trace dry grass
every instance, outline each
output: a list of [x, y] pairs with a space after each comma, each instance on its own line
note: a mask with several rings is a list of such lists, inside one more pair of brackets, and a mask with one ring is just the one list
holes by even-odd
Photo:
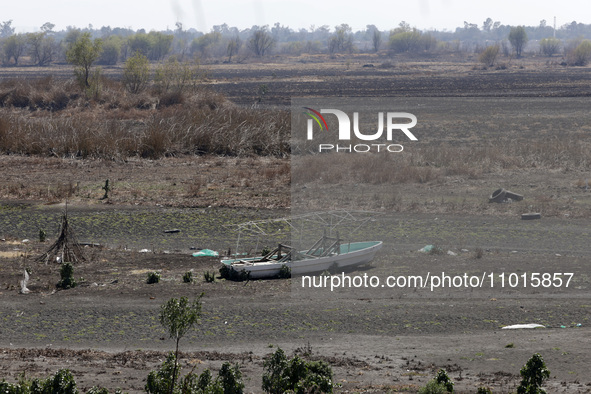
[[244, 108], [231, 104], [220, 94], [200, 90], [189, 93], [174, 92], [163, 95], [144, 93], [140, 95], [132, 95], [126, 92], [117, 81], [104, 80], [99, 98], [90, 99], [72, 83], [57, 83], [49, 77], [37, 81], [11, 80], [0, 84], [0, 135], [0, 152], [7, 154], [116, 159], [131, 157], [157, 158], [174, 155], [211, 153], [234, 156], [260, 155], [281, 157], [289, 154], [289, 113], [285, 111]]
[[494, 146], [474, 147], [444, 145], [436, 146], [414, 147], [399, 154], [384, 153], [350, 154], [323, 154], [297, 157], [294, 161], [293, 181], [298, 185], [316, 180], [331, 184], [346, 183], [388, 184], [407, 183], [425, 183], [442, 179], [446, 177], [457, 176], [470, 179], [479, 179], [483, 174], [498, 173], [509, 170], [523, 170], [540, 169], [568, 171], [573, 170], [587, 170], [591, 162], [591, 142], [575, 138], [558, 140], [551, 143], [546, 141], [500, 142]]

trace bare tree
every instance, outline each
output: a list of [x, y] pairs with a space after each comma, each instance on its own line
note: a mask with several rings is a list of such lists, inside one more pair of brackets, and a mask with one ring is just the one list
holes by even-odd
[[47, 37], [46, 32], [41, 32], [37, 33], [29, 33], [27, 36], [29, 45], [29, 49], [31, 57], [34, 63], [40, 66], [45, 66], [52, 62], [56, 50], [55, 45], [56, 47], [53, 37]]
[[254, 52], [258, 57], [262, 57], [274, 46], [275, 42], [271, 35], [267, 32], [267, 27], [258, 28], [255, 30], [248, 43], [248, 48]]
[[518, 26], [516, 27], [512, 27], [509, 34], [508, 39], [515, 51], [518, 58], [521, 57], [522, 51], [524, 47], [528, 40], [527, 34], [523, 26]]
[[372, 41], [374, 52], [378, 52], [381, 46], [382, 42], [382, 35], [380, 31], [376, 29], [377, 30], [374, 30], [372, 37]]
[[4, 47], [4, 53], [8, 62], [12, 57], [14, 60], [16, 65], [18, 65], [18, 61], [20, 56], [24, 54], [26, 47], [26, 41], [25, 37], [21, 34], [17, 34], [11, 36], [6, 39]]
[[12, 21], [13, 20], [9, 20], [0, 23], [0, 38], [8, 37], [14, 34], [15, 28], [11, 27]]
[[228, 43], [226, 53], [227, 51], [228, 58], [228, 62], [231, 62], [232, 56], [238, 53], [239, 50], [242, 44], [242, 42], [238, 36], [235, 37], [230, 39]]

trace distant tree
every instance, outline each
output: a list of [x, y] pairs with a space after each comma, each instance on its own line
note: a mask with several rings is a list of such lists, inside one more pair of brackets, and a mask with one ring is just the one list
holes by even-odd
[[72, 46], [68, 50], [66, 53], [66, 57], [69, 62], [76, 66], [75, 73], [81, 85], [87, 88], [91, 86], [89, 80], [92, 65], [97, 61], [101, 53], [102, 47], [102, 39], [97, 39], [91, 40], [91, 36], [89, 32], [84, 32]]
[[55, 26], [56, 25], [49, 22], [45, 22], [41, 27], [41, 31], [49, 35], [49, 34], [53, 34], [54, 32], [53, 30]]
[[103, 39], [102, 50], [99, 58], [97, 63], [107, 65], [115, 65], [120, 57], [122, 44], [122, 38], [113, 35]]
[[489, 17], [483, 22], [482, 31], [489, 33], [491, 30], [493, 26], [493, 20]]
[[248, 47], [255, 55], [259, 57], [263, 57], [268, 51], [272, 49], [276, 42], [268, 32], [268, 28], [265, 26], [263, 27], [255, 29], [248, 42]]
[[36, 33], [27, 33], [27, 41], [29, 45], [29, 53], [34, 63], [40, 66], [46, 66], [52, 62], [56, 51], [56, 47], [54, 38], [49, 36], [44, 32], [40, 32]]
[[372, 43], [374, 52], [378, 52], [381, 46], [382, 42], [382, 33], [378, 30], [377, 29], [373, 31], [372, 39]]
[[149, 52], [148, 57], [152, 60], [159, 61], [163, 59], [169, 52], [173, 42], [174, 36], [169, 34], [165, 34], [160, 32], [151, 32], [148, 34], [149, 42]]
[[146, 56], [137, 51], [136, 54], [126, 60], [124, 67], [122, 81], [127, 90], [131, 93], [136, 94], [142, 91], [148, 85], [150, 73], [149, 62]]
[[575, 66], [584, 66], [588, 64], [591, 57], [591, 40], [583, 40], [578, 44], [574, 50], [567, 55], [568, 63]]
[[149, 55], [151, 43], [150, 44], [150, 39], [146, 33], [139, 32], [128, 38], [128, 49], [131, 54], [138, 52], [142, 53], [144, 56], [148, 57]]
[[191, 52], [198, 55], [199, 57], [204, 58], [208, 57], [213, 55], [214, 48], [220, 44], [222, 40], [222, 36], [220, 32], [212, 31], [194, 39], [191, 44]]
[[231, 62], [232, 56], [233, 56], [238, 53], [242, 44], [242, 42], [238, 36], [231, 38], [228, 42], [227, 46], [226, 51], [228, 58], [228, 62]]
[[554, 38], [550, 37], [552, 38], [545, 38], [540, 41], [540, 51], [545, 55], [550, 57], [555, 54], [559, 52], [560, 46], [561, 43], [559, 39]]
[[0, 23], [0, 38], [8, 37], [14, 34], [15, 28], [12, 27], [12, 20], [8, 20]]
[[65, 44], [67, 49], [77, 41], [82, 32], [79, 28], [76, 28], [72, 26], [68, 26], [66, 29], [66, 34], [64, 38], [63, 39], [63, 44]]
[[17, 34], [11, 36], [7, 38], [4, 44], [4, 55], [9, 62], [12, 57], [14, 59], [15, 65], [18, 65], [18, 60], [24, 53], [26, 49], [26, 37], [22, 34]]
[[522, 51], [528, 41], [527, 34], [523, 26], [515, 26], [517, 27], [512, 27], [509, 34], [508, 39], [512, 46], [515, 51], [517, 58], [521, 57]]
[[349, 53], [353, 51], [353, 45], [352, 28], [347, 24], [342, 24], [335, 27], [335, 33], [331, 37], [329, 41], [329, 50], [331, 53], [336, 52], [349, 52]]
[[417, 50], [420, 46], [421, 37], [422, 33], [416, 29], [414, 29], [407, 31], [399, 29], [396, 29], [391, 32], [389, 42], [389, 46], [392, 51], [398, 53], [405, 52], [409, 52]]

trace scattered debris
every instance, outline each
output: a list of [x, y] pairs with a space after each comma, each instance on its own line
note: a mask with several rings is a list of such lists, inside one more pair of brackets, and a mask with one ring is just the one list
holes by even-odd
[[[77, 241], [74, 234], [69, 225], [67, 211], [62, 216], [61, 230], [60, 235], [54, 244], [43, 254], [36, 261], [43, 261], [47, 264], [50, 260], [64, 262], [76, 263], [80, 261], [86, 261], [80, 245]], [[59, 261], [56, 257], [60, 257]]]
[[541, 213], [525, 213], [527, 214], [522, 214], [521, 217], [522, 220], [532, 220], [541, 219]]
[[193, 253], [192, 256], [195, 257], [209, 256], [210, 257], [218, 257], [219, 255], [219, 253], [215, 251], [208, 249], [203, 249], [198, 252]]
[[26, 269], [24, 271], [24, 277], [20, 282], [21, 289], [20, 292], [22, 294], [26, 294], [30, 293], [30, 291], [27, 287], [27, 286], [29, 279], [29, 275]]
[[98, 243], [86, 242], [81, 242], [77, 244], [80, 246], [87, 247], [92, 247], [101, 248], [104, 246]]
[[489, 203], [505, 203], [513, 201], [519, 201], [523, 200], [523, 196], [519, 194], [508, 191], [502, 188], [501, 188], [494, 191], [489, 198]]
[[502, 327], [502, 329], [530, 329], [541, 328], [545, 328], [545, 326], [538, 324], [532, 323], [530, 324], [518, 324]]
[[430, 253], [433, 249], [436, 246], [432, 245], [427, 245], [417, 251], [425, 253]]

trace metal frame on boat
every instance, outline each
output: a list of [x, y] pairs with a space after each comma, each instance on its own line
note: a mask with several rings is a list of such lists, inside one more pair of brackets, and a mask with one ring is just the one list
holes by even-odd
[[369, 263], [382, 246], [382, 241], [352, 242], [345, 242], [339, 236], [339, 231], [336, 232], [336, 238], [330, 235], [336, 228], [344, 223], [353, 224], [357, 229], [372, 219], [369, 212], [330, 211], [321, 213], [317, 212], [285, 218], [243, 223], [238, 225], [239, 233], [238, 242], [240, 242], [240, 235], [245, 232], [259, 236], [277, 235], [282, 232], [274, 232], [267, 229], [268, 225], [275, 229], [282, 226], [292, 232], [296, 231], [295, 238], [292, 233], [292, 240], [302, 240], [302, 226], [295, 223], [301, 221], [314, 224], [318, 227], [323, 227], [324, 234], [309, 248], [305, 249], [281, 243], [273, 250], [261, 256], [240, 258], [237, 253], [235, 258], [221, 260], [222, 264], [240, 276], [256, 279], [276, 277], [287, 271], [296, 276], [310, 273], [321, 272], [331, 269], [345, 268]]

